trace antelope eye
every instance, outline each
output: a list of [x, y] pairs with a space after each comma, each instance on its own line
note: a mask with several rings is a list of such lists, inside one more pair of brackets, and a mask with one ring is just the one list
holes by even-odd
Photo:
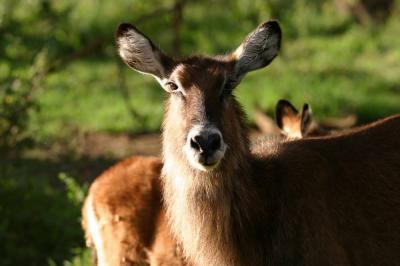
[[178, 87], [175, 83], [171, 82], [167, 82], [165, 85], [167, 91], [171, 92], [175, 92], [178, 91]]

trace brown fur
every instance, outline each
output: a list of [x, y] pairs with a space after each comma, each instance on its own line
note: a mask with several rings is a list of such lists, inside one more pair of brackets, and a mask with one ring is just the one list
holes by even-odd
[[[164, 60], [156, 59], [166, 57], [150, 41], [133, 27], [127, 24], [121, 25], [117, 33], [119, 54], [126, 63], [135, 69], [155, 76], [163, 87], [169, 92], [163, 126], [163, 149], [164, 163], [162, 174], [164, 185], [163, 192], [172, 231], [182, 244], [185, 253], [195, 265], [393, 265], [400, 262], [400, 140], [397, 135], [400, 128], [400, 116], [394, 116], [364, 127], [337, 136], [306, 139], [282, 143], [261, 145], [257, 152], [251, 152], [244, 116], [239, 104], [231, 94], [221, 97], [224, 80], [232, 81], [236, 85], [246, 72], [266, 66], [275, 57], [280, 45], [280, 31], [277, 22], [265, 22], [249, 35], [238, 49], [230, 56], [213, 58], [193, 57], [184, 59]], [[218, 166], [208, 171], [198, 170], [183, 151], [192, 125], [210, 123], [219, 129], [228, 148]], [[143, 56], [135, 51], [143, 46], [153, 55]], [[140, 65], [128, 64], [151, 58]], [[178, 83], [169, 90], [169, 83]], [[141, 46], [135, 46], [138, 39]]]
[[104, 258], [98, 265], [160, 265], [167, 266], [184, 265], [182, 255], [178, 253], [176, 245], [169, 231], [161, 201], [160, 181], [161, 161], [155, 157], [147, 157], [133, 156], [116, 164], [99, 176], [91, 186], [82, 211], [82, 224], [88, 246], [93, 248], [95, 253], [100, 248], [96, 245], [90, 230], [97, 230], [90, 227], [88, 216], [88, 204], [92, 204], [96, 219], [101, 226], [99, 233], [103, 241]]
[[188, 265], [185, 260], [182, 251], [174, 239], [171, 233], [170, 228], [165, 215], [165, 209], [163, 208], [159, 213], [157, 220], [156, 229], [154, 239], [149, 256], [150, 265], [159, 266], [173, 266]]

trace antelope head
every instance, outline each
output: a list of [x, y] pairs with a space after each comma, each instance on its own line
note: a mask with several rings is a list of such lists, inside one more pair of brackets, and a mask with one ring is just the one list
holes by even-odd
[[188, 161], [190, 166], [197, 171], [212, 171], [221, 166], [223, 162], [235, 157], [234, 153], [238, 151], [245, 151], [247, 147], [247, 135], [244, 124], [243, 112], [232, 93], [234, 89], [240, 82], [247, 72], [267, 66], [276, 56], [280, 50], [281, 32], [279, 25], [276, 21], [267, 21], [259, 26], [247, 36], [240, 46], [233, 52], [227, 55], [211, 57], [203, 56], [193, 56], [181, 58], [171, 58], [165, 54], [147, 37], [134, 26], [129, 24], [120, 24], [116, 34], [116, 40], [118, 52], [123, 61], [136, 71], [153, 76], [168, 94], [167, 109], [163, 124], [164, 152]]
[[278, 126], [282, 131], [282, 133], [290, 139], [299, 139], [304, 137], [308, 135], [312, 129], [311, 127], [312, 123], [312, 114], [310, 106], [306, 102], [303, 107], [300, 113], [289, 101], [281, 99], [277, 104], [276, 109], [276, 121]]

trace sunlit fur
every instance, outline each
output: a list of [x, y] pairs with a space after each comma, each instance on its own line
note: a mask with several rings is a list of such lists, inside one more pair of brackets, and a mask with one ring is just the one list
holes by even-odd
[[87, 246], [92, 248], [95, 255], [94, 265], [103, 266], [180, 266], [187, 265], [182, 254], [178, 249], [166, 222], [165, 211], [161, 201], [161, 189], [160, 174], [162, 164], [160, 158], [150, 157], [133, 156], [114, 165], [99, 176], [92, 184], [82, 210], [82, 224], [85, 234]]
[[[239, 207], [255, 203], [257, 199], [251, 199], [252, 191], [246, 186], [241, 186], [247, 178], [245, 173], [249, 171], [249, 164], [244, 157], [249, 147], [247, 136], [247, 128], [243, 122], [244, 114], [233, 96], [229, 96], [225, 103], [220, 103], [219, 94], [223, 77], [229, 73], [230, 65], [220, 61], [212, 59], [195, 58], [190, 60], [196, 64], [186, 66], [179, 76], [187, 94], [185, 99], [175, 95], [170, 96], [166, 104], [166, 112], [163, 128], [164, 177], [165, 187], [165, 197], [174, 232], [183, 241], [186, 253], [191, 257], [196, 254], [194, 259], [198, 265], [226, 265], [228, 259], [231, 266], [241, 258], [238, 252], [246, 250], [235, 239], [235, 233], [231, 230], [237, 226], [231, 218], [232, 214], [241, 218], [254, 216], [249, 214], [254, 209]], [[208, 109], [208, 116], [221, 132], [228, 149], [218, 167], [209, 172], [200, 171], [193, 167], [182, 149], [185, 146], [188, 134], [194, 122], [199, 122], [205, 117], [199, 117], [204, 108]], [[241, 221], [242, 226], [253, 221]], [[250, 195], [247, 197], [238, 197], [238, 195]], [[215, 221], [214, 226], [210, 225], [210, 221]]]

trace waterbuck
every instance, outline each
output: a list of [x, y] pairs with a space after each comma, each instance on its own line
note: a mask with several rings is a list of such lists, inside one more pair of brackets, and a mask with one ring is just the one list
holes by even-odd
[[[300, 112], [287, 100], [282, 99], [277, 102], [275, 115], [276, 117], [276, 123], [284, 136], [288, 139], [297, 139], [307, 137], [323, 136], [341, 133], [353, 126], [356, 122], [356, 118], [352, 115], [340, 118], [329, 118], [330, 122], [327, 124], [318, 122], [313, 118], [311, 108], [309, 104], [305, 103]], [[258, 112], [259, 120], [262, 120], [262, 113]]]
[[400, 116], [394, 116], [346, 133], [333, 136], [277, 143], [275, 147], [261, 143], [253, 150], [249, 144], [244, 113], [232, 92], [247, 72], [265, 67], [276, 57], [280, 48], [281, 30], [277, 21], [268, 21], [256, 28], [233, 53], [217, 57], [196, 56], [173, 58], [166, 55], [132, 24], [121, 24], [117, 30], [116, 39], [119, 55], [126, 64], [139, 72], [152, 75], [168, 93], [163, 126], [163, 166], [162, 170], [163, 194], [172, 231], [181, 244], [187, 257], [196, 265], [393, 265], [400, 263], [400, 141], [398, 134], [400, 127]]

